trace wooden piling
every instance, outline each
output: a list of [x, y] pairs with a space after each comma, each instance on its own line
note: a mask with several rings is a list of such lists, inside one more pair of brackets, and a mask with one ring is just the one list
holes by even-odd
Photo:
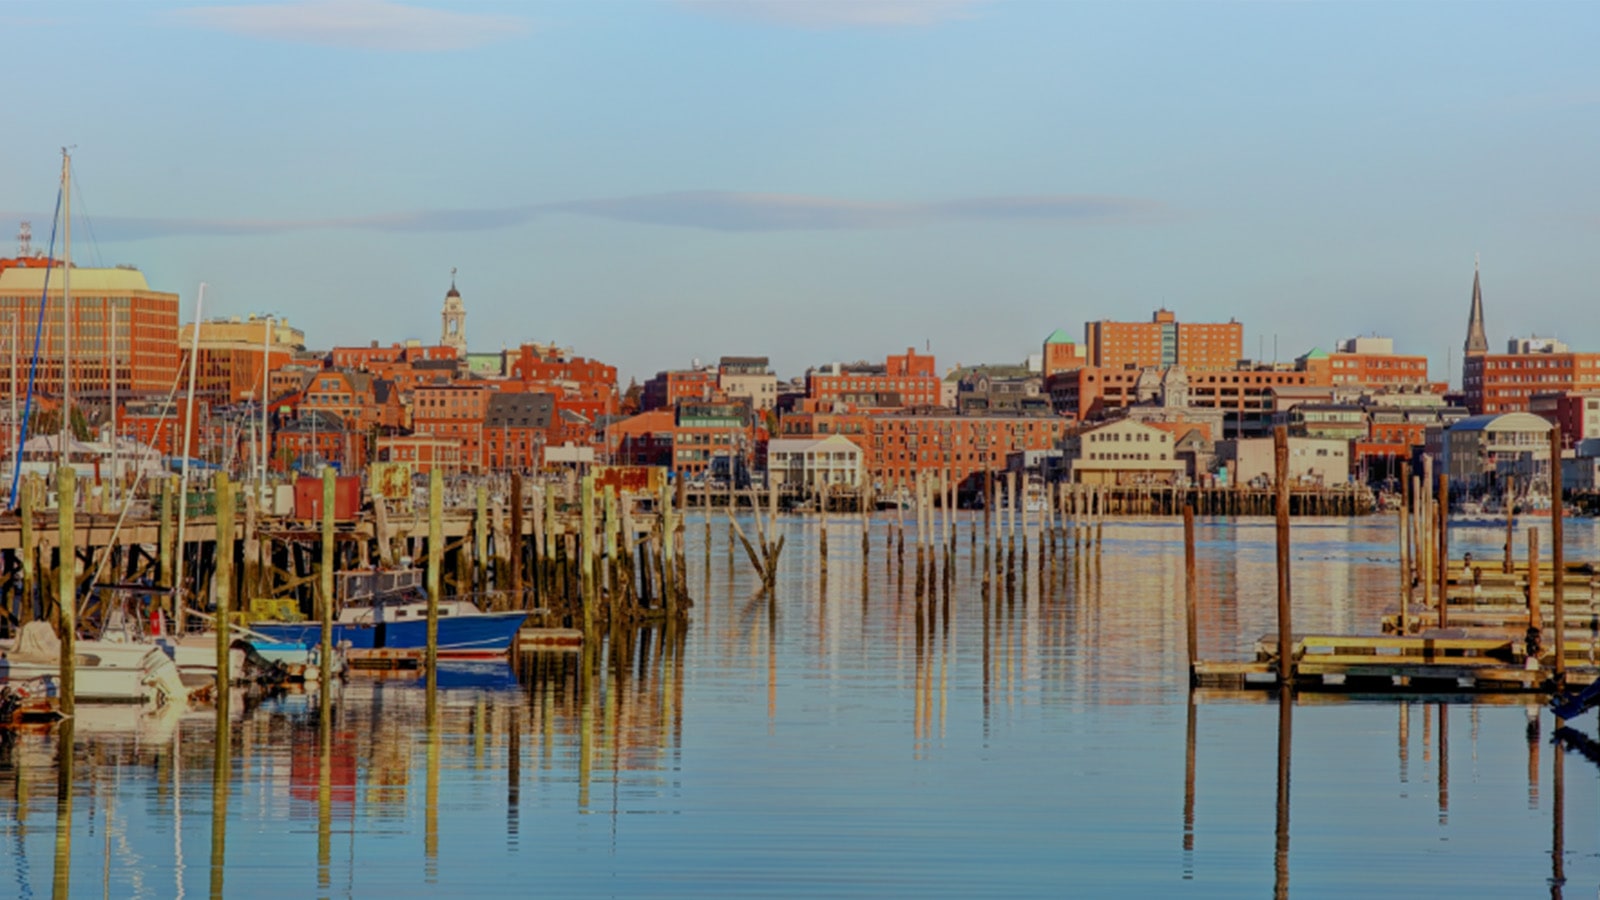
[[[37, 495], [36, 476], [30, 473], [22, 482], [20, 505], [20, 547], [23, 591], [22, 608], [19, 621], [24, 623], [33, 620], [38, 583], [36, 566], [38, 550], [35, 529], [35, 507]], [[162, 562], [165, 581], [170, 583], [170, 556]], [[168, 543], [162, 543], [163, 552], [168, 547]]]
[[1278, 634], [1278, 673], [1280, 685], [1292, 685], [1294, 678], [1290, 559], [1289, 474], [1289, 452], [1287, 426], [1279, 425], [1274, 428], [1276, 522]]
[[227, 721], [231, 680], [229, 644], [232, 600], [235, 510], [233, 486], [228, 474], [224, 471], [217, 473], [214, 484], [216, 517], [215, 531], [216, 551], [215, 587], [213, 593], [215, 618], [217, 664], [216, 687], [216, 708], [220, 723]]
[[1561, 462], [1562, 456], [1562, 430], [1557, 423], [1551, 430], [1550, 463], [1551, 525], [1554, 637], [1554, 676], [1558, 684], [1562, 683], [1566, 673], [1565, 650], [1565, 602], [1564, 589], [1566, 578], [1564, 558], [1563, 489]]
[[580, 585], [580, 601], [584, 609], [586, 622], [591, 618], [596, 598], [596, 586], [594, 582], [595, 540], [595, 510], [594, 477], [587, 473], [580, 481], [580, 523], [581, 535], [579, 541]]
[[[662, 493], [659, 499], [660, 505], [661, 547], [662, 571], [659, 586], [668, 621], [675, 620], [677, 614], [678, 588], [675, 576], [676, 569], [674, 561], [674, 536], [676, 528], [676, 519], [672, 503], [673, 496], [671, 486], [663, 486]], [[772, 496], [775, 505], [776, 494], [774, 489]], [[760, 510], [755, 510], [758, 523]]]
[[[173, 477], [169, 476], [161, 479], [161, 504], [158, 526], [158, 554], [159, 582], [161, 586], [171, 588], [173, 576], [173, 560], [174, 496]], [[26, 533], [30, 525], [29, 516], [25, 515], [23, 519], [24, 533], [24, 545], [31, 547], [27, 540]], [[25, 556], [25, 571], [32, 568], [26, 565], [30, 560]], [[170, 617], [175, 611], [169, 608], [167, 612]], [[24, 500], [26, 507], [27, 497], [25, 493]]]
[[[320, 631], [319, 656], [319, 685], [323, 698], [330, 695], [333, 664], [333, 631], [335, 596], [335, 541], [334, 537], [335, 493], [335, 473], [331, 466], [323, 468], [320, 577], [321, 601], [319, 609]], [[430, 543], [429, 554], [429, 568], [434, 566], [435, 557], [434, 548]]]
[[394, 561], [392, 535], [389, 528], [387, 512], [387, 502], [381, 493], [373, 492], [374, 527], [379, 561], [383, 566], [392, 566]]
[[1412, 594], [1412, 564], [1409, 539], [1409, 526], [1411, 494], [1409, 480], [1409, 463], [1400, 462], [1400, 478], [1402, 493], [1399, 515], [1400, 591], [1400, 608], [1397, 632], [1402, 635], [1409, 634], [1408, 617]]
[[76, 473], [70, 466], [61, 466], [57, 473], [58, 505], [58, 596], [60, 616], [60, 653], [59, 662], [60, 684], [59, 709], [64, 716], [71, 717], [75, 714], [76, 635], [75, 519], [76, 495]]
[[1190, 685], [1194, 684], [1193, 671], [1198, 658], [1196, 541], [1193, 504], [1188, 502], [1183, 509], [1183, 522], [1185, 557], [1185, 607], [1187, 648], [1190, 678]]
[[475, 514], [473, 522], [473, 575], [471, 581], [473, 591], [485, 595], [488, 590], [488, 534], [489, 530], [487, 485], [481, 484], [477, 486], [475, 497]]
[[1449, 492], [1449, 472], [1441, 471], [1438, 484], [1437, 519], [1437, 551], [1436, 555], [1438, 586], [1438, 628], [1448, 628], [1448, 598], [1449, 576], [1448, 522], [1449, 516], [1448, 496]]
[[1514, 572], [1514, 529], [1515, 507], [1514, 503], [1515, 491], [1515, 476], [1508, 476], [1505, 487], [1502, 493], [1502, 502], [1505, 514], [1505, 542], [1503, 550], [1503, 573], [1510, 574]]
[[[436, 466], [430, 469], [428, 504], [428, 551], [426, 575], [426, 588], [428, 592], [425, 659], [427, 668], [427, 685], [429, 696], [433, 694], [436, 684], [438, 649], [438, 624], [444, 542], [442, 524], [443, 487], [441, 470]], [[520, 516], [514, 516], [520, 523]]]
[[608, 609], [608, 615], [615, 621], [620, 606], [617, 600], [620, 582], [615, 564], [618, 554], [619, 511], [616, 490], [613, 485], [604, 485], [602, 492], [603, 504], [602, 527], [604, 535], [603, 551], [604, 559], [600, 564], [601, 571], [605, 574], [606, 583], [602, 586]]
[[1541, 582], [1540, 557], [1538, 531], [1530, 526], [1527, 533], [1528, 557], [1527, 590], [1528, 628], [1536, 630], [1542, 629]]
[[523, 529], [523, 484], [520, 472], [512, 471], [511, 476], [509, 506], [508, 547], [504, 554], [508, 564], [508, 589], [514, 593], [513, 603], [521, 606], [522, 591]]

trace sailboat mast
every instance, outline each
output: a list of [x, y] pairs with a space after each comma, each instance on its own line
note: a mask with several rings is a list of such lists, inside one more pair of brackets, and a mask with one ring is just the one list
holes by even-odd
[[117, 494], [117, 485], [120, 475], [118, 468], [119, 457], [117, 435], [117, 376], [116, 362], [117, 316], [116, 300], [112, 299], [109, 304], [109, 333], [106, 339], [107, 367], [108, 371], [111, 437], [111, 449], [110, 460], [111, 478], [109, 492], [114, 504]]
[[272, 316], [266, 316], [262, 356], [262, 376], [260, 426], [260, 440], [258, 460], [259, 471], [258, 476], [258, 503], [264, 502], [267, 463], [270, 446], [268, 439], [268, 404], [270, 403], [269, 362], [273, 323]]
[[202, 282], [199, 286], [196, 303], [189, 366], [183, 436], [181, 445], [180, 486], [178, 498], [177, 545], [173, 582], [175, 631], [180, 634], [184, 632], [187, 615], [182, 590], [183, 578], [184, 545], [188, 506], [187, 495], [190, 446], [194, 424], [194, 404], [200, 327], [206, 283]]
[[11, 338], [11, 367], [10, 416], [12, 432], [11, 446], [14, 454], [20, 459], [21, 424], [17, 406], [19, 394], [18, 387], [18, 347], [20, 339], [20, 318], [23, 306], [19, 303], [18, 309], [11, 316], [12, 331]]
[[60, 466], [70, 465], [71, 410], [72, 406], [71, 333], [73, 322], [70, 288], [72, 263], [71, 252], [70, 150], [62, 148], [62, 202], [64, 233], [62, 321], [62, 400], [60, 446]]

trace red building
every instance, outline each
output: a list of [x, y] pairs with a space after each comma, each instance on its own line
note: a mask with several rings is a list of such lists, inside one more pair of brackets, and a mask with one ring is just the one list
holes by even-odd
[[919, 354], [909, 347], [904, 355], [889, 355], [883, 367], [862, 364], [846, 365], [836, 364], [825, 369], [808, 371], [806, 378], [808, 408], [819, 409], [840, 406], [865, 410], [884, 410], [939, 405], [941, 398], [940, 380], [935, 371], [935, 356]]
[[1102, 368], [1183, 366], [1191, 370], [1234, 368], [1242, 356], [1242, 324], [1235, 321], [1224, 323], [1179, 323], [1171, 310], [1156, 310], [1149, 322], [1117, 322], [1106, 320], [1085, 323], [1085, 338], [1087, 365]]
[[[158, 393], [165, 396], [175, 382], [180, 360], [178, 344], [179, 295], [150, 289], [143, 273], [131, 268], [71, 268], [72, 317], [70, 346], [63, 347], [63, 267], [37, 265], [30, 259], [0, 268], [0, 330], [7, 345], [20, 333], [25, 351], [31, 350], [35, 328], [42, 325], [39, 365], [34, 387], [36, 395], [62, 396], [64, 356], [71, 356], [70, 384], [74, 395], [109, 392], [113, 373], [119, 394]], [[45, 300], [45, 316], [39, 318], [41, 297]], [[115, 322], [115, 340], [107, 339]], [[48, 297], [44, 293], [48, 275]]]
[[487, 416], [490, 396], [493, 392], [488, 384], [478, 383], [421, 385], [413, 392], [412, 415], [412, 433], [453, 441], [459, 446], [462, 470], [472, 472], [480, 472], [484, 469], [483, 440], [484, 424]]
[[509, 379], [521, 383], [522, 390], [549, 393], [556, 398], [559, 408], [574, 411], [592, 420], [602, 416], [618, 414], [617, 368], [597, 361], [579, 357], [569, 358], [554, 348], [537, 344], [522, 344], [509, 367]]
[[1563, 449], [1572, 450], [1582, 440], [1600, 438], [1600, 391], [1583, 392], [1547, 392], [1533, 395], [1529, 402], [1529, 411], [1560, 427]]
[[485, 466], [491, 470], [509, 470], [532, 471], [543, 465], [543, 447], [563, 444], [558, 433], [555, 399], [545, 393], [502, 393], [489, 395], [483, 435]]
[[1536, 394], [1600, 391], [1600, 354], [1552, 350], [1515, 353], [1469, 355], [1464, 359], [1463, 382], [1467, 408], [1475, 415], [1530, 411], [1530, 402]]
[[436, 466], [447, 472], [459, 472], [463, 467], [460, 445], [453, 441], [425, 435], [403, 435], [399, 436], [381, 436], [377, 438], [377, 460], [384, 462], [410, 462], [415, 473], [426, 474]]
[[279, 422], [272, 433], [272, 467], [278, 471], [298, 470], [308, 472], [323, 464], [331, 464], [348, 474], [363, 471], [369, 455], [365, 433], [348, 429], [342, 420], [332, 414], [308, 412], [293, 419]]
[[641, 400], [641, 411], [675, 407], [678, 402], [684, 400], [712, 400], [718, 389], [719, 373], [714, 368], [696, 368], [685, 370], [660, 371], [643, 385]]
[[604, 433], [612, 464], [668, 467], [672, 466], [675, 423], [674, 411], [667, 409], [657, 409], [643, 412], [611, 424]]

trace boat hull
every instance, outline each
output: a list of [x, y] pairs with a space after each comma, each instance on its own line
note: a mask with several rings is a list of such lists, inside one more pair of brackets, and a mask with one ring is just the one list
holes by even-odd
[[[526, 616], [526, 612], [508, 612], [454, 617], [441, 617], [438, 621], [438, 652], [441, 657], [466, 659], [502, 656], [509, 651]], [[366, 623], [334, 623], [332, 638], [336, 646], [347, 642], [351, 649], [426, 649], [426, 620], [415, 619], [400, 622]], [[321, 642], [321, 626], [315, 623], [281, 624], [258, 622], [251, 625], [251, 630], [276, 641], [306, 645]]]

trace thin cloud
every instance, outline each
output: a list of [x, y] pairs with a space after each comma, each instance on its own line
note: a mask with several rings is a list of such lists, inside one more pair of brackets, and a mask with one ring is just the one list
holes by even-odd
[[702, 13], [773, 25], [806, 28], [876, 27], [884, 28], [932, 25], [972, 16], [977, 8], [987, 4], [990, 0], [678, 0], [679, 5]]
[[[99, 216], [93, 222], [96, 235], [103, 241], [129, 241], [160, 238], [254, 236], [322, 230], [348, 230], [399, 233], [446, 233], [506, 229], [551, 216], [572, 215], [636, 224], [737, 233], [870, 230], [960, 223], [1049, 222], [1089, 225], [1153, 224], [1171, 218], [1165, 205], [1141, 198], [1100, 195], [1026, 195], [970, 198], [930, 202], [880, 202], [807, 195], [713, 191], [684, 191], [492, 208], [419, 210], [363, 216], [289, 220], [131, 217]], [[28, 214], [0, 212], [0, 220], [28, 219]]]
[[292, 2], [198, 7], [178, 11], [174, 15], [189, 24], [263, 39], [333, 47], [410, 52], [438, 52], [473, 48], [527, 32], [528, 21], [518, 16], [479, 14], [442, 10], [384, 0], [296, 0]]

